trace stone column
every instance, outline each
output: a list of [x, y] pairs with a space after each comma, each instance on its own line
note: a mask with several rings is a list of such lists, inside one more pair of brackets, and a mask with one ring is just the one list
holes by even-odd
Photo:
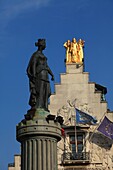
[[48, 112], [47, 111], [45, 115], [45, 110], [41, 116], [39, 109], [38, 112], [32, 117], [33, 118], [28, 120], [26, 119], [22, 120], [17, 126], [17, 139], [21, 144], [21, 170], [57, 170], [57, 143], [61, 138], [61, 129], [60, 124], [57, 120], [54, 115], [47, 116]]

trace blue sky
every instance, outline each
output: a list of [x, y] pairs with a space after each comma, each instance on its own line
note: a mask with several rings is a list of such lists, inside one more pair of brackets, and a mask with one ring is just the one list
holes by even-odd
[[[32, 53], [37, 50], [34, 44], [38, 38], [46, 38], [47, 46], [46, 50], [44, 52], [48, 59], [48, 63], [54, 74], [56, 83], [60, 81], [60, 77], [59, 74], [65, 72], [64, 57], [65, 59], [65, 50], [63, 47], [63, 43], [69, 39], [71, 40], [74, 36], [77, 40], [81, 38], [85, 40], [85, 71], [90, 73], [90, 81], [98, 83], [108, 88], [107, 98], [109, 110], [113, 110], [113, 106], [112, 102], [113, 96], [113, 80], [112, 76], [113, 72], [113, 0], [42, 0], [0, 0], [0, 73], [1, 75], [0, 92], [1, 97], [0, 102], [1, 117], [0, 130], [1, 137], [0, 142], [0, 170], [7, 170], [7, 164], [13, 161], [13, 155], [20, 153], [20, 146], [16, 139], [16, 124], [21, 121], [29, 108], [28, 102], [29, 96], [28, 79], [26, 75], [26, 68]], [[51, 82], [52, 90], [54, 92], [54, 84]]]

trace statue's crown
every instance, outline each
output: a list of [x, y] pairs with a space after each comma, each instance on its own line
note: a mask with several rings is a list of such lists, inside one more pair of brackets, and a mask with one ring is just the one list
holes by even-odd
[[46, 40], [44, 39], [39, 39], [37, 40], [39, 41], [35, 42], [35, 46], [39, 46], [45, 44]]

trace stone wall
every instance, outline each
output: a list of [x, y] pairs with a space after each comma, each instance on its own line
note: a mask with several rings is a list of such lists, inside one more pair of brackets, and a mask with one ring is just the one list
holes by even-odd
[[[61, 81], [60, 83], [55, 85], [55, 94], [53, 94], [50, 98], [50, 103], [49, 108], [51, 112], [52, 113], [56, 115], [60, 115], [64, 117], [64, 123], [66, 126], [70, 126], [74, 125], [74, 122], [72, 118], [75, 113], [75, 107], [82, 111], [87, 113], [93, 116], [98, 120], [98, 124], [99, 124], [101, 119], [103, 118], [105, 114], [112, 122], [113, 120], [113, 112], [109, 111], [108, 110], [107, 101], [102, 101], [101, 98], [102, 93], [99, 91], [95, 91], [95, 82], [90, 82], [89, 79], [89, 73], [83, 71], [83, 66], [79, 67], [76, 67], [76, 64], [67, 64], [66, 67], [66, 73], [64, 73], [60, 75]], [[88, 168], [81, 168], [80, 170], [84, 169], [99, 170], [112, 170], [113, 163], [112, 160], [113, 154], [113, 150], [112, 141], [109, 139], [100, 134], [99, 132], [94, 129], [96, 129], [98, 125], [96, 126], [90, 126], [89, 130], [88, 131], [88, 137], [86, 145], [86, 149], [91, 152], [91, 160], [90, 167]], [[60, 166], [61, 162], [61, 156], [63, 152], [64, 146], [63, 138], [58, 144], [58, 156], [59, 170], [63, 168], [66, 169], [66, 168]], [[91, 167], [92, 164], [96, 165], [100, 164], [98, 163], [102, 163], [102, 167], [94, 168]], [[66, 170], [72, 170], [77, 169], [73, 167], [73, 168], [69, 167], [71, 168]], [[77, 170], [79, 170], [78, 166]]]

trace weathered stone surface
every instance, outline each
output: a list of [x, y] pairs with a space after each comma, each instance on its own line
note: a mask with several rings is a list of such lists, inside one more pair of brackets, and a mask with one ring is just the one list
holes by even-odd
[[[52, 120], [47, 118], [48, 113], [44, 113], [46, 112], [42, 110], [38, 110], [34, 113], [34, 117], [32, 119], [28, 120], [21, 121], [17, 126], [17, 139], [21, 144], [21, 170], [46, 170], [53, 170], [51, 169], [57, 170], [57, 143], [61, 138], [61, 128], [60, 123], [59, 123], [54, 119], [53, 118], [56, 116], [50, 116], [52, 117]], [[45, 116], [46, 114], [46, 118]]]
[[[89, 73], [83, 71], [83, 66], [77, 68], [76, 64], [66, 64], [66, 73], [60, 75], [61, 80], [60, 84], [56, 84], [55, 86], [55, 90], [56, 90], [54, 95], [51, 95], [50, 100], [49, 111], [50, 109], [51, 113], [56, 113], [56, 115], [60, 115], [64, 117], [64, 124], [67, 126], [75, 125], [74, 121], [72, 122], [70, 118], [73, 115], [75, 115], [75, 107], [82, 111], [87, 113], [97, 118], [98, 122], [99, 123], [105, 113], [112, 122], [113, 120], [113, 113], [108, 110], [107, 101], [101, 101], [101, 95], [102, 95], [100, 91], [95, 91], [95, 82], [90, 82], [89, 79]], [[97, 135], [92, 138], [91, 135], [95, 132], [96, 126], [90, 126], [90, 128], [86, 133], [88, 136], [86, 143], [86, 152], [90, 151], [91, 153], [91, 162], [88, 168], [93, 170], [103, 170], [106, 166], [106, 170], [110, 169], [111, 170], [113, 165], [112, 160], [113, 146], [109, 143], [111, 143], [109, 139], [106, 143], [106, 137], [102, 137], [99, 133], [99, 136]], [[59, 170], [63, 168], [65, 168], [61, 166], [61, 156], [63, 152], [64, 147], [63, 145], [63, 141], [62, 139], [59, 143], [58, 148], [58, 156]], [[102, 167], [96, 167], [100, 162]], [[111, 147], [107, 149], [106, 148], [108, 145]], [[89, 142], [90, 137], [93, 139]], [[96, 165], [93, 168], [92, 165]]]

